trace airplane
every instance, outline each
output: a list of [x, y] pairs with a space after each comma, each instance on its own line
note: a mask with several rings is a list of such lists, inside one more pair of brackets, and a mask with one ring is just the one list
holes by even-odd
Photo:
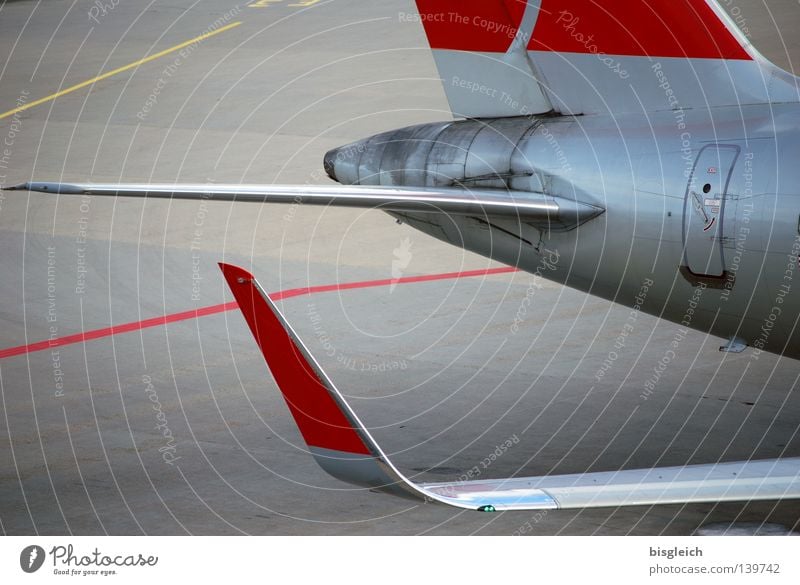
[[[764, 59], [715, 0], [657, 0], [629, 2], [623, 6], [591, 0], [465, 0], [456, 4], [439, 0], [417, 0], [418, 16], [432, 51], [455, 120], [417, 125], [375, 135], [327, 152], [323, 169], [338, 185], [101, 184], [30, 182], [9, 188], [63, 194], [218, 200], [257, 203], [296, 203], [381, 209], [401, 221], [440, 240], [577, 289], [676, 323], [683, 337], [692, 328], [727, 339], [721, 352], [766, 351], [800, 360], [800, 294], [800, 192], [800, 79]], [[328, 473], [344, 481], [397, 495], [482, 511], [800, 498], [800, 457], [540, 477], [416, 484], [403, 475], [385, 454], [252, 275], [239, 267], [220, 267], [316, 462]]]

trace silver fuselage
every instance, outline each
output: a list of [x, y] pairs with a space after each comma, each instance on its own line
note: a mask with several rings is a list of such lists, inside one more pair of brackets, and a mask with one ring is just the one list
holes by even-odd
[[422, 125], [381, 134], [332, 151], [326, 157], [326, 168], [332, 177], [344, 184], [423, 186], [455, 185], [470, 189], [507, 188], [518, 197], [528, 191], [603, 207], [606, 212], [572, 229], [542, 229], [516, 219], [427, 213], [392, 213], [408, 224], [442, 240], [574, 288], [724, 338], [736, 337], [757, 349], [800, 358], [800, 343], [795, 329], [800, 312], [800, 195], [800, 107], [796, 104], [772, 104], [697, 110], [681, 110], [622, 116], [533, 117], [473, 120]]

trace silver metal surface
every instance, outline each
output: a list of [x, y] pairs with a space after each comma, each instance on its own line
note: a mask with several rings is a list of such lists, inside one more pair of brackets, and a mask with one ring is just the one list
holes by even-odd
[[[756, 347], [734, 356], [716, 351], [728, 339], [691, 331], [648, 401], [638, 396], [675, 332], [684, 327], [640, 314], [623, 352], [611, 345], [628, 310], [525, 274], [380, 288], [285, 300], [281, 307], [397, 466], [422, 482], [453, 481], [509, 435], [536, 421], [519, 444], [480, 477], [537, 475], [800, 454], [796, 430], [800, 396], [794, 389], [796, 361], [765, 354], [755, 359]], [[233, 312], [57, 348], [65, 372], [65, 397], [54, 397], [51, 350], [1, 360], [7, 417], [0, 423], [7, 480], [0, 487], [2, 524], [8, 534], [690, 534], [700, 525], [734, 520], [796, 527], [800, 500], [589, 509], [548, 514], [464, 514], [447, 506], [411, 506], [407, 500], [363, 493], [323, 474], [304, 448], [244, 323]], [[141, 121], [135, 116], [173, 56], [137, 68], [5, 119], [3, 134], [20, 123], [5, 185], [44, 177], [73, 182], [321, 183], [318, 161], [328, 149], [393, 127], [447, 119], [452, 124], [420, 22], [399, 23], [395, 15], [409, 11], [411, 3], [320, 2], [310, 10], [270, 4], [270, 9], [241, 8], [242, 25], [207, 41], [169, 79], [156, 107]], [[471, 253], [433, 241], [391, 218], [352, 210], [1, 193], [3, 348], [47, 339], [49, 246], [57, 247], [57, 294], [59, 336], [228, 301], [214, 263], [222, 258], [256, 268], [269, 290], [389, 278], [391, 259], [400, 239], [411, 238], [414, 256], [404, 275], [432, 274], [497, 266]], [[160, 3], [146, 9], [123, 1], [86, 37], [93, 24], [78, 3], [6, 2], [0, 24], [10, 51], [1, 86], [7, 111], [25, 90], [29, 102], [194, 36], [234, 4], [171, 3], [179, 17], [174, 23]], [[596, 157], [610, 172], [593, 176], [593, 188], [611, 193], [615, 217], [623, 204], [632, 206], [625, 222], [602, 223], [614, 229], [591, 237], [600, 253], [624, 262], [630, 252], [643, 280], [658, 257], [658, 275], [683, 283], [684, 275], [668, 272], [655, 240], [667, 229], [669, 258], [680, 257], [670, 222], [683, 220], [672, 203], [682, 201], [686, 180], [677, 112], [639, 123], [639, 137], [629, 152], [621, 139], [607, 139], [587, 117], [543, 119], [553, 139], [533, 131], [537, 164], [556, 182], [562, 168]], [[757, 149], [749, 188], [743, 158], [731, 179], [743, 190], [769, 192], [749, 214], [740, 209], [748, 203], [733, 197], [727, 203], [739, 225], [727, 230], [724, 255], [737, 270], [730, 297], [736, 311], [747, 306], [747, 294], [769, 305], [759, 315], [754, 305], [746, 311], [763, 327], [784, 276], [774, 269], [760, 274], [759, 258], [786, 246], [751, 230], [738, 264], [737, 237], [756, 222], [767, 225], [776, 207], [768, 201], [797, 191], [785, 140]], [[750, 41], [785, 68], [800, 63], [798, 2], [732, 3], [745, 19]], [[769, 141], [752, 130], [791, 127], [783, 106], [742, 124], [750, 112], [733, 110], [721, 132], [726, 138]], [[182, 458], [166, 465], [141, 375], [151, 376]], [[373, 360], [415, 356], [405, 373], [349, 372], [335, 357]], [[414, 151], [407, 168], [391, 171], [394, 185], [420, 185], [426, 152]], [[305, 314], [313, 302], [338, 355], [330, 359]], [[541, 284], [516, 335], [508, 334], [520, 303], [528, 300], [528, 286]], [[620, 358], [593, 391], [587, 392], [597, 367], [613, 348]], [[514, 190], [543, 192], [542, 174], [512, 178]], [[585, 126], [593, 140], [568, 141], [559, 128]], [[84, 294], [74, 294], [77, 259], [89, 270]], [[632, 128], [625, 116], [611, 119], [604, 135]], [[549, 71], [570, 73], [572, 55], [555, 58]], [[190, 298], [192, 267], [202, 276], [199, 301]], [[648, 95], [669, 106], [650, 70]], [[431, 144], [437, 127], [425, 125], [413, 136]], [[623, 306], [632, 304], [628, 281], [615, 298]], [[484, 226], [463, 235], [482, 246]], [[776, 217], [778, 234], [798, 217]], [[700, 140], [714, 140], [708, 116]], [[467, 428], [453, 425], [473, 407]], [[515, 161], [533, 157], [526, 148], [515, 150]], [[509, 235], [492, 231], [498, 249]], [[675, 89], [686, 81], [666, 70]], [[697, 68], [697, 79], [719, 81]], [[675, 296], [698, 290], [681, 284]], [[722, 302], [719, 319], [733, 319]], [[194, 240], [199, 213], [203, 238]]]
[[256, 281], [252, 280], [253, 285], [322, 383], [314, 388], [319, 392], [327, 392], [368, 449], [369, 455], [347, 453], [316, 446], [308, 446], [316, 461], [327, 473], [343, 481], [396, 495], [417, 498], [475, 510], [490, 511], [578, 508], [698, 502], [794, 498], [800, 497], [800, 458], [791, 458], [577, 474], [420, 484], [413, 483], [392, 463], [274, 303]]
[[509, 479], [491, 481], [442, 484], [425, 484], [423, 489], [440, 493], [459, 493], [459, 497], [477, 497], [484, 505], [493, 504], [498, 509], [520, 509], [500, 507], [510, 504], [509, 499], [517, 495], [518, 501], [510, 505], [523, 506], [527, 497], [538, 498], [541, 493], [550, 496], [559, 509], [613, 506], [792, 498], [800, 497], [800, 458], [778, 459], [604, 472]]
[[409, 188], [396, 187], [263, 185], [171, 184], [79, 184], [40, 182], [31, 182], [11, 187], [5, 190], [27, 190], [58, 194], [158, 198], [259, 203], [286, 203], [316, 205], [331, 205], [361, 208], [377, 208], [386, 211], [465, 215], [487, 217], [497, 216], [514, 218], [547, 228], [570, 229], [601, 214], [603, 208], [566, 199], [561, 199], [539, 193], [520, 192], [514, 193], [499, 190], [419, 187]]
[[716, 278], [724, 278], [725, 264], [723, 255], [726, 191], [740, 148], [735, 145], [714, 144], [703, 147], [699, 153], [687, 185], [683, 215], [684, 225], [685, 265], [692, 274]]
[[[606, 209], [606, 213], [572, 231], [561, 231], [524, 221], [502, 220], [481, 223], [468, 215], [447, 218], [403, 212], [402, 220], [444, 241], [536, 274], [548, 258], [559, 258], [553, 269], [544, 271], [542, 276], [613, 301], [631, 305], [644, 281], [654, 281], [641, 308], [645, 312], [722, 337], [738, 336], [754, 348], [800, 358], [800, 336], [793, 325], [800, 319], [800, 298], [785, 291], [797, 270], [800, 247], [797, 226], [800, 215], [800, 171], [795, 163], [800, 157], [800, 106], [789, 103], [645, 113], [641, 115], [519, 118], [491, 122], [471, 120], [454, 123], [441, 133], [426, 162], [425, 183], [477, 183], [478, 179], [509, 187], [514, 193], [529, 190]], [[346, 148], [370, 148], [368, 139]], [[402, 158], [383, 162], [394, 167], [402, 164]], [[704, 184], [710, 184], [709, 193], [703, 193]]]
[[[266, 202], [287, 202], [358, 207], [379, 207], [438, 239], [536, 274], [543, 262], [558, 259], [542, 276], [603, 298], [631, 306], [644, 281], [653, 281], [640, 310], [721, 337], [738, 336], [753, 348], [800, 359], [800, 335], [794, 325], [800, 318], [800, 296], [789, 293], [798, 268], [800, 200], [800, 137], [800, 106], [790, 103], [645, 113], [640, 115], [521, 118], [490, 122], [475, 120], [430, 125], [385, 133], [336, 149], [326, 156], [326, 170], [342, 182], [363, 176], [392, 182], [402, 179], [421, 184], [390, 187], [353, 185], [337, 187], [255, 185], [86, 185], [29, 183], [19, 187], [50, 192]], [[697, 164], [706, 177], [710, 167], [720, 167], [710, 198], [725, 193], [717, 214], [705, 200], [690, 205], [687, 184]], [[717, 216], [710, 233], [697, 223], [698, 208], [708, 217]], [[409, 159], [424, 163], [424, 171], [403, 168]], [[437, 137], [431, 141], [401, 138], [420, 135]], [[366, 161], [366, 171], [355, 165], [354, 160]], [[459, 185], [494, 185], [464, 189]], [[401, 137], [387, 152], [393, 136]]]

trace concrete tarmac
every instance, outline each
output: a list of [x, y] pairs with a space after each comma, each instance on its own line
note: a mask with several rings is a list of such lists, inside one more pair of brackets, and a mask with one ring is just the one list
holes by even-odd
[[[791, 501], [657, 506], [531, 513], [484, 514], [414, 503], [350, 487], [327, 476], [313, 462], [238, 310], [97, 336], [58, 347], [35, 346], [39, 342], [216, 305], [232, 300], [215, 263], [233, 262], [252, 270], [268, 291], [392, 278], [495, 268], [499, 265], [427, 237], [380, 212], [288, 206], [102, 199], [6, 192], [0, 199], [0, 531], [5, 534], [692, 534], [705, 525], [737, 521], [799, 529], [800, 503]], [[676, 326], [641, 314], [622, 349], [613, 346], [630, 310], [517, 272], [309, 294], [281, 302], [288, 318], [398, 466], [419, 481], [531, 475], [800, 455], [797, 361], [770, 355], [720, 354], [718, 339], [692, 332], [646, 400], [641, 391], [675, 336]], [[321, 157], [328, 149], [384, 130], [451, 117], [413, 2], [283, 1], [236, 4], [231, 0], [168, 0], [149, 3], [4, 2], [0, 10], [0, 140], [6, 141], [0, 180], [4, 186], [28, 180], [295, 183], [326, 183]], [[800, 6], [788, 0], [765, 3], [722, 2], [767, 58], [789, 69], [800, 64]], [[595, 375], [613, 350], [617, 356], [599, 383]], [[73, 86], [134, 63], [139, 64], [73, 90]], [[60, 96], [12, 114], [8, 112], [60, 92]], [[148, 58], [203, 35], [207, 36], [156, 58]], [[513, 446], [497, 457], [497, 446], [511, 439]]]

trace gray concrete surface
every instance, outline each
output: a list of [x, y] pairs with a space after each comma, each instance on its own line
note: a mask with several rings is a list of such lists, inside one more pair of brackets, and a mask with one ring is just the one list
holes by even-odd
[[[625, 308], [547, 283], [538, 288], [529, 274], [513, 274], [326, 293], [286, 300], [282, 307], [400, 468], [424, 481], [456, 479], [513, 436], [520, 442], [480, 473], [489, 478], [800, 454], [797, 362], [772, 356], [721, 355], [718, 340], [695, 332], [686, 340], [647, 401], [639, 394], [675, 334], [674, 326], [640, 314], [633, 333], [600, 383], [594, 378], [629, 313]], [[6, 534], [690, 534], [705, 524], [736, 521], [798, 526], [800, 507], [796, 502], [735, 503], [531, 513], [478, 514], [407, 502], [350, 488], [326, 476], [312, 461], [239, 313], [229, 312], [0, 359], [0, 531]], [[420, 24], [404, 21], [413, 8], [409, 0], [374, 3], [336, 0], [302, 8], [278, 1], [260, 9], [227, 1], [120, 3], [102, 15], [92, 2], [4, 2], [0, 11], [0, 111], [11, 110], [21, 96], [32, 101], [200, 35], [216, 22], [241, 24], [194, 46], [1, 120], [0, 137], [11, 137], [3, 185], [31, 179], [325, 183], [320, 161], [327, 148], [391, 128], [450, 116]], [[430, 239], [378, 212], [244, 205], [96, 200], [8, 192], [0, 202], [0, 349], [230, 301], [215, 263], [222, 260], [250, 267], [268, 290], [390, 277], [396, 249], [411, 246], [406, 276], [492, 267], [493, 263]], [[800, 7], [788, 1], [728, 5], [765, 55], [786, 68], [798, 65]], [[519, 314], [525, 295], [532, 296], [529, 312]], [[143, 111], [156, 87], [157, 103]], [[522, 316], [519, 333], [510, 328]]]

